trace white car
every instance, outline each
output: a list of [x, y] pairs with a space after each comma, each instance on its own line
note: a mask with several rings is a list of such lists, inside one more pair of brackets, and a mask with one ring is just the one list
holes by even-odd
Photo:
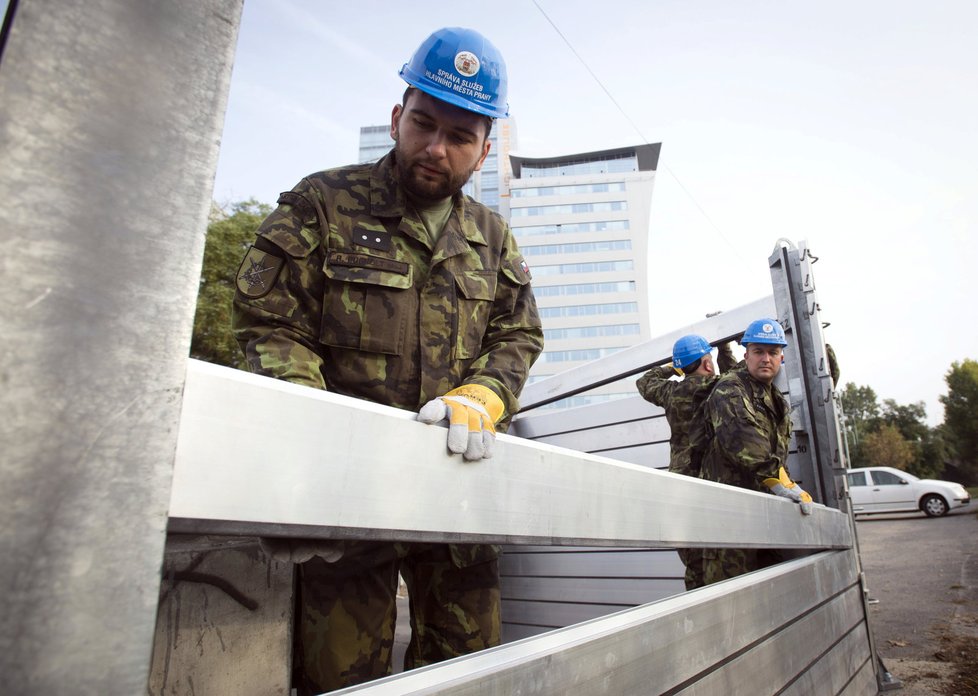
[[923, 511], [928, 517], [941, 517], [951, 509], [969, 504], [970, 496], [967, 490], [958, 483], [928, 479], [921, 479], [904, 471], [890, 467], [851, 468], [847, 473], [849, 492], [854, 514], [864, 514]]

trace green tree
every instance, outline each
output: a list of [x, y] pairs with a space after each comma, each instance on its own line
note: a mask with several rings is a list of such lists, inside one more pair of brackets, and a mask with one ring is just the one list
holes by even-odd
[[896, 426], [888, 424], [884, 424], [877, 430], [866, 435], [863, 445], [863, 451], [869, 466], [888, 466], [903, 470], [907, 470], [908, 465], [913, 461], [915, 454], [912, 445], [905, 439]]
[[978, 362], [967, 358], [961, 362], [954, 362], [944, 377], [949, 390], [947, 395], [941, 396], [940, 400], [944, 406], [945, 416], [944, 421], [949, 439], [956, 450], [959, 464], [966, 472], [971, 480], [978, 480]]
[[840, 393], [845, 419], [845, 428], [849, 448], [850, 466], [866, 466], [867, 462], [863, 450], [864, 438], [878, 427], [880, 414], [880, 409], [876, 393], [870, 386], [858, 386], [852, 382], [848, 382]]
[[943, 473], [948, 452], [940, 433], [926, 424], [926, 409], [924, 401], [902, 405], [891, 399], [883, 401], [882, 413], [880, 417], [881, 423], [894, 426], [909, 444], [913, 452], [913, 460], [905, 467], [908, 472], [922, 478], [937, 478]]
[[234, 295], [237, 270], [248, 247], [254, 239], [255, 232], [261, 222], [271, 211], [271, 207], [253, 199], [232, 204], [229, 213], [214, 205], [209, 219], [191, 346], [191, 357], [217, 364], [243, 369], [243, 356], [230, 331], [231, 303]]

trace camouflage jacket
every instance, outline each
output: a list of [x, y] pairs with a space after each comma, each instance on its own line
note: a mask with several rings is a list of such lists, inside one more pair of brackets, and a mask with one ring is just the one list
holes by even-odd
[[689, 427], [697, 407], [706, 396], [718, 377], [714, 375], [691, 374], [678, 381], [669, 379], [672, 367], [653, 367], [640, 378], [636, 384], [639, 392], [644, 399], [663, 408], [670, 428], [670, 458], [669, 471], [686, 475], [697, 476], [696, 472], [691, 468], [689, 451]]
[[721, 376], [697, 413], [690, 432], [691, 466], [698, 467], [702, 478], [760, 491], [768, 491], [762, 481], [767, 478], [778, 478], [778, 471], [781, 466], [787, 467], [787, 454], [791, 431], [790, 408], [781, 393], [772, 385], [766, 385], [752, 378], [745, 366]]
[[455, 195], [453, 213], [435, 245], [395, 179], [393, 151], [377, 163], [323, 171], [304, 178], [291, 192], [282, 193], [275, 211], [263, 221], [238, 273], [231, 326], [253, 372], [408, 410], [416, 410], [430, 400], [464, 383], [477, 383], [492, 389], [504, 402], [507, 419], [518, 410], [517, 397], [544, 342], [527, 266], [504, 219], [467, 196]]
[[[715, 375], [690, 374], [679, 381], [669, 379], [675, 375], [671, 365], [651, 368], [635, 383], [643, 399], [663, 408], [670, 428], [670, 458], [669, 471], [692, 476], [699, 475], [691, 466], [689, 450], [689, 429], [697, 408], [706, 397], [719, 377]], [[736, 364], [729, 342], [718, 346], [718, 364], [720, 371], [724, 373], [734, 368]]]

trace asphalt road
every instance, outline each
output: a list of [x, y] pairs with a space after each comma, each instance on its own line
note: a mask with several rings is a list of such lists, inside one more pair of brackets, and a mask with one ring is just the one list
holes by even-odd
[[870, 621], [879, 654], [890, 671], [905, 681], [907, 675], [900, 675], [900, 665], [912, 660], [937, 663], [944, 662], [942, 636], [973, 632], [978, 623], [978, 504], [972, 502], [969, 506], [956, 510], [941, 518], [928, 518], [921, 514], [882, 515], [857, 518], [857, 533], [870, 601]]

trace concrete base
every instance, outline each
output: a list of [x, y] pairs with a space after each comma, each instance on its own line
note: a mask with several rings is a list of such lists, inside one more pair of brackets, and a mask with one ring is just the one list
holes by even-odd
[[148, 692], [152, 696], [166, 696], [191, 693], [197, 696], [228, 696], [249, 693], [288, 696], [291, 690], [293, 595], [293, 564], [265, 560], [256, 539], [216, 537], [171, 537], [167, 541]]

